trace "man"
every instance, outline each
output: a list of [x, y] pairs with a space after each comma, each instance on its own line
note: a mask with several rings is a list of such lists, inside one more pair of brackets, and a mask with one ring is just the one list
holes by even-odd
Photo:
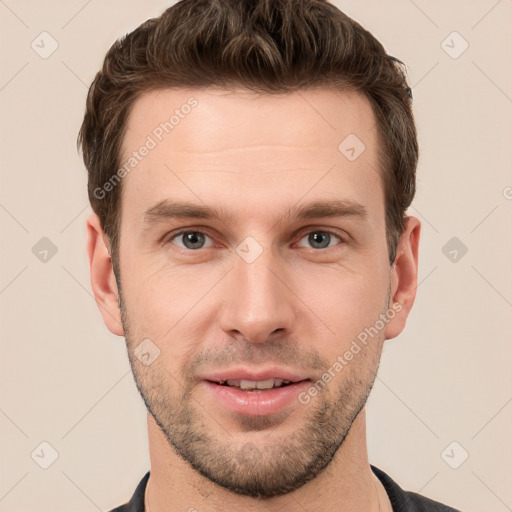
[[136, 384], [147, 407], [151, 470], [144, 476], [130, 502], [115, 511], [288, 511], [321, 510], [382, 512], [455, 510], [417, 494], [404, 492], [387, 474], [368, 463], [364, 407], [376, 375], [384, 341], [401, 333], [416, 295], [420, 222], [405, 213], [413, 198], [418, 150], [409, 89], [398, 61], [388, 55], [374, 37], [332, 5], [320, 0], [181, 0], [156, 19], [147, 21], [112, 47], [90, 89], [79, 139], [89, 174], [89, 195], [94, 212], [87, 221], [92, 288], [107, 328], [116, 335], [124, 336]]

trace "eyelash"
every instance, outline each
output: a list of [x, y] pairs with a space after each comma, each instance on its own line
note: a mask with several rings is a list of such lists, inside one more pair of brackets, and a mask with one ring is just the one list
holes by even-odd
[[[327, 229], [314, 229], [304, 233], [300, 236], [299, 241], [310, 234], [317, 233], [328, 234], [335, 238], [339, 240], [339, 243], [334, 246], [331, 246], [324, 248], [317, 249], [313, 248], [309, 248], [316, 252], [325, 251], [333, 248], [338, 245], [342, 245], [346, 242], [344, 238], [338, 234], [331, 230]], [[183, 229], [176, 232], [165, 238], [164, 245], [170, 244], [174, 240], [180, 236], [187, 233], [198, 233], [204, 235], [213, 240], [213, 238], [205, 232], [198, 229], [190, 228]], [[191, 252], [197, 252], [204, 248], [195, 249], [181, 248], [180, 249]]]

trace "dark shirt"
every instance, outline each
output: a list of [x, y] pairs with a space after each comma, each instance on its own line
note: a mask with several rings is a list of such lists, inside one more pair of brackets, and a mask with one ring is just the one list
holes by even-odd
[[[372, 472], [379, 478], [387, 493], [393, 508], [393, 512], [460, 512], [453, 508], [432, 500], [413, 492], [403, 491], [386, 473], [371, 465]], [[136, 489], [134, 494], [128, 503], [112, 510], [111, 512], [145, 512], [144, 501], [144, 495], [147, 482], [149, 478], [150, 472], [148, 472], [142, 479]]]

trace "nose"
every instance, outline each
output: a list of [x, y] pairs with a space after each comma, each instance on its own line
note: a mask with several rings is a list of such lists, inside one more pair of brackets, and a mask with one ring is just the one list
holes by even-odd
[[264, 343], [273, 335], [279, 334], [284, 335], [289, 334], [296, 323], [296, 298], [293, 292], [293, 285], [289, 270], [285, 269], [283, 265], [279, 265], [278, 258], [273, 255], [271, 249], [266, 249], [256, 260], [249, 263], [235, 253], [234, 267], [225, 283], [223, 291], [225, 298], [220, 316], [220, 322], [222, 330], [231, 337], [242, 337], [253, 343]]

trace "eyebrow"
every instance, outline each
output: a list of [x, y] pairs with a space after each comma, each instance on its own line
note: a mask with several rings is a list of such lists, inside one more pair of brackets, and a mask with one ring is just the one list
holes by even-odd
[[[233, 223], [238, 216], [235, 212], [229, 211], [222, 207], [218, 208], [181, 201], [172, 201], [167, 199], [157, 203], [146, 210], [142, 215], [143, 223], [149, 227], [169, 219], [204, 219], [208, 220], [215, 219]], [[283, 218], [302, 220], [308, 220], [322, 218], [351, 217], [366, 219], [368, 215], [365, 207], [357, 202], [342, 200], [328, 200], [326, 201], [315, 201], [301, 205], [296, 205], [288, 209]]]

